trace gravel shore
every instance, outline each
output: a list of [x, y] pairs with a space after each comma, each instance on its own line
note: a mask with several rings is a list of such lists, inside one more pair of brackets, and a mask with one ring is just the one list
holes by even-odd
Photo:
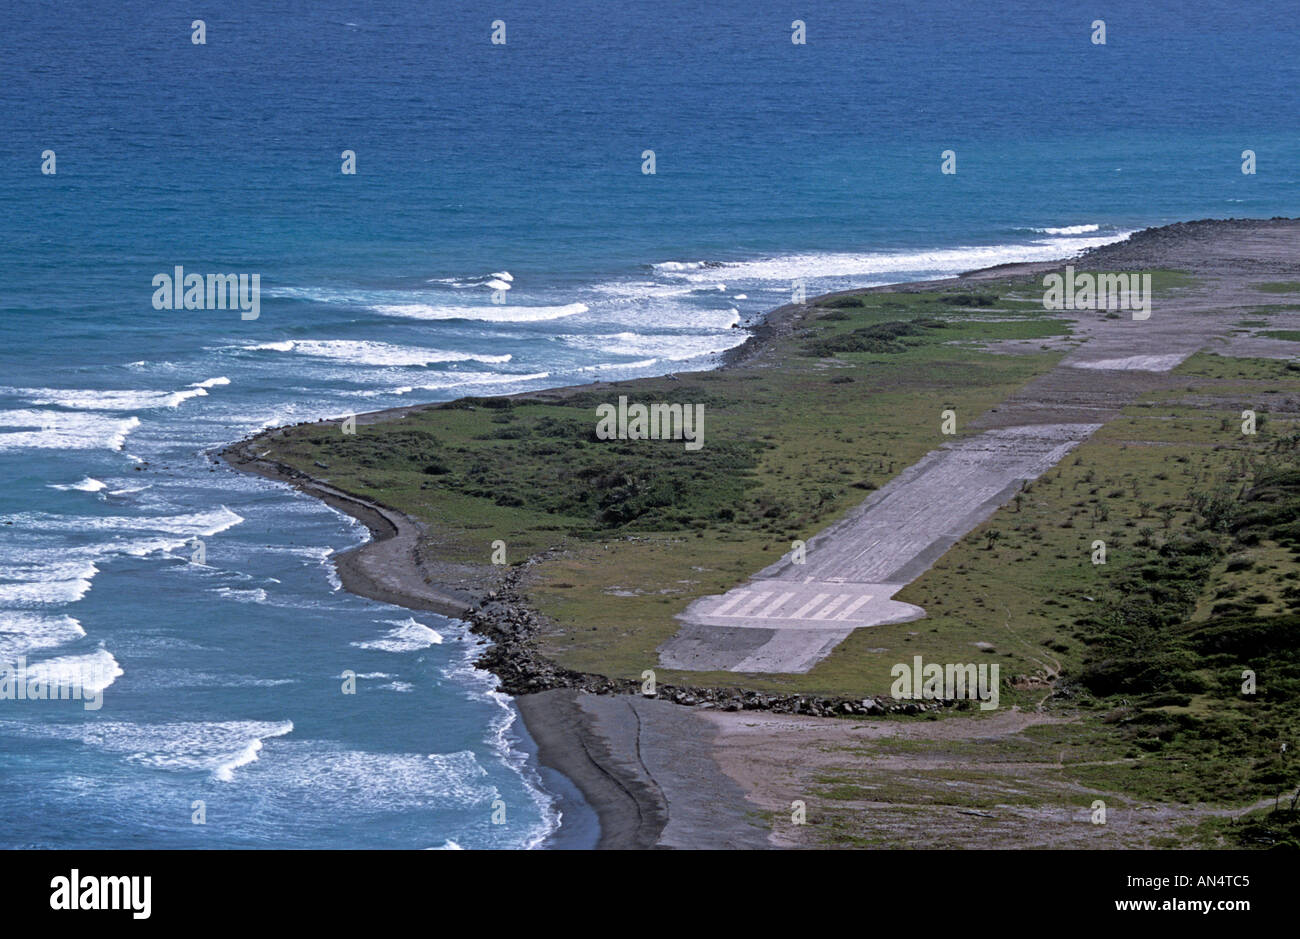
[[[492, 635], [501, 651], [492, 667], [515, 698], [542, 765], [572, 780], [600, 821], [599, 847], [620, 849], [790, 846], [798, 842], [771, 820], [776, 807], [789, 805], [785, 793], [772, 789], [773, 774], [753, 770], [764, 765], [763, 755], [736, 748], [735, 740], [762, 741], [744, 730], [756, 717], [694, 696], [709, 709], [678, 706], [668, 694], [652, 700], [632, 694], [594, 693], [581, 682], [557, 682], [536, 693], [519, 694], [519, 669], [511, 667], [512, 645]], [[1294, 274], [1300, 254], [1300, 220], [1195, 221], [1148, 230], [1069, 262], [1080, 270], [1180, 269], [1205, 278], [1205, 284], [1151, 324], [1183, 355], [1204, 347], [1227, 354], [1259, 354], [1228, 334], [1232, 308], [1260, 301], [1249, 289], [1248, 279]], [[404, 514], [351, 495], [259, 455], [270, 432], [228, 447], [223, 456], [237, 469], [288, 483], [361, 520], [371, 530], [373, 541], [335, 557], [340, 579], [349, 591], [378, 600], [474, 621], [501, 583], [500, 568], [445, 563], [420, 546], [424, 527]], [[1062, 383], [1041, 379], [1019, 392], [1001, 414], [986, 415], [980, 426], [1004, 426], [1017, 410], [1034, 409], [1040, 419], [1074, 417], [1075, 399], [1061, 403]], [[773, 311], [745, 343], [725, 355], [723, 367], [761, 359], [771, 339], [795, 330], [807, 307], [788, 305]], [[1077, 355], [1103, 363], [1132, 354], [1132, 331], [1101, 320], [1077, 331], [1089, 339]], [[1063, 262], [999, 266], [936, 282], [875, 289], [911, 290], [1059, 271]], [[1120, 399], [1143, 389], [1151, 378], [1136, 370], [1129, 379], [1108, 370], [1097, 374], [1124, 385]], [[815, 715], [786, 720], [765, 716], [763, 727], [801, 735]], [[358, 416], [358, 424], [392, 420], [416, 409], [407, 407]], [[1067, 377], [1098, 367], [1080, 363], [1063, 363]], [[533, 399], [565, 395], [567, 389], [527, 393]], [[785, 710], [817, 715], [796, 701]]]

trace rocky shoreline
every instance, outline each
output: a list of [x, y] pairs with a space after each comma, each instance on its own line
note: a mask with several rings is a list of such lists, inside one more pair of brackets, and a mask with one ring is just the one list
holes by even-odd
[[[651, 775], [642, 755], [642, 721], [668, 726], [678, 722], [677, 731], [707, 754], [709, 732], [702, 722], [684, 723], [657, 709], [637, 716], [635, 730], [597, 727], [598, 721], [580, 702], [584, 696], [640, 702], [631, 710], [654, 706], [704, 712], [763, 712], [823, 718], [904, 715], [972, 706], [970, 701], [900, 701], [883, 696], [855, 699], [799, 694], [774, 694], [750, 689], [657, 684], [652, 695], [646, 695], [641, 682], [564, 669], [537, 651], [530, 641], [550, 625], [525, 602], [519, 583], [532, 566], [555, 552], [545, 552], [508, 568], [449, 564], [423, 544], [424, 525], [406, 514], [345, 491], [296, 468], [266, 458], [264, 441], [285, 429], [275, 427], [225, 447], [217, 454], [233, 468], [289, 485], [364, 523], [372, 539], [333, 558], [344, 589], [365, 597], [418, 610], [429, 610], [468, 622], [472, 632], [492, 642], [474, 664], [498, 677], [500, 690], [514, 697], [525, 726], [538, 746], [538, 762], [572, 780], [596, 814], [601, 829], [596, 848], [641, 849], [659, 846], [671, 818], [663, 786]], [[788, 304], [770, 312], [743, 343], [722, 355], [720, 368], [733, 367], [761, 355], [775, 337], [789, 334], [821, 297], [802, 305]], [[750, 822], [713, 801], [707, 813], [716, 827], [694, 842], [678, 828], [678, 847], [710, 847], [720, 844], [749, 848], [765, 846]], [[709, 757], [701, 760], [709, 769], [688, 778], [677, 773], [675, 754], [667, 754], [654, 769], [660, 778], [676, 778], [679, 801], [707, 802], [734, 785]], [[358, 425], [397, 419], [426, 404], [356, 415]], [[574, 389], [562, 388], [526, 393], [532, 399], [563, 395]], [[566, 847], [563, 830], [551, 840], [551, 847]], [[623, 759], [628, 752], [639, 754], [635, 766]], [[918, 289], [941, 282], [905, 285]], [[580, 386], [588, 392], [601, 383]]]
[[[972, 708], [972, 701], [901, 701], [885, 697], [853, 699], [800, 694], [775, 694], [746, 689], [659, 684], [649, 696], [639, 681], [573, 671], [560, 666], [534, 649], [532, 640], [550, 629], [550, 624], [525, 602], [523, 586], [530, 568], [555, 552], [543, 553], [504, 570], [486, 565], [457, 565], [441, 560], [424, 541], [424, 526], [405, 514], [344, 491], [256, 452], [277, 430], [269, 430], [228, 447], [220, 454], [233, 468], [289, 484], [364, 522], [373, 540], [335, 557], [342, 584], [353, 593], [419, 610], [431, 610], [467, 621], [474, 633], [492, 642], [475, 664], [497, 675], [501, 690], [517, 698], [524, 721], [539, 748], [539, 762], [572, 778], [600, 818], [602, 847], [649, 847], [657, 845], [670, 817], [668, 799], [655, 774], [667, 779], [676, 771], [669, 753], [650, 771], [642, 755], [643, 720], [674, 726], [673, 704], [694, 712], [759, 712], [806, 717], [880, 717]], [[1124, 242], [1095, 249], [1070, 262], [1081, 268], [1177, 266], [1175, 262], [1196, 256], [1200, 268], [1239, 260], [1217, 256], [1233, 236], [1281, 221], [1209, 220], [1143, 230]], [[721, 369], [760, 358], [775, 337], [789, 334], [821, 297], [802, 305], [789, 304], [772, 311], [743, 344], [723, 355]], [[1001, 265], [937, 281], [880, 287], [872, 291], [916, 290], [1021, 276], [1037, 276], [1065, 265], [1065, 261]], [[715, 760], [710, 773], [698, 773], [677, 790], [691, 813], [693, 792], [729, 785]], [[591, 699], [623, 699], [635, 717], [635, 727], [617, 729], [606, 708], [603, 726]], [[733, 834], [744, 845], [753, 828], [732, 818], [727, 829], [705, 832], [721, 845]], [[421, 407], [417, 405], [357, 416], [358, 425], [396, 419]], [[531, 399], [559, 398], [573, 388], [525, 393]], [[691, 745], [707, 748], [702, 736]], [[600, 384], [580, 386], [587, 393]]]
[[475, 665], [492, 672], [501, 682], [501, 690], [515, 696], [560, 689], [571, 689], [595, 695], [622, 694], [656, 698], [687, 707], [714, 708], [725, 711], [765, 711], [823, 717], [855, 715], [915, 714], [952, 707], [971, 707], [971, 701], [903, 701], [881, 696], [862, 699], [798, 694], [775, 694], [736, 687], [721, 688], [656, 683], [653, 694], [646, 694], [641, 682], [573, 671], [561, 667], [529, 646], [529, 641], [547, 626], [540, 616], [527, 605], [517, 586], [529, 566], [549, 556], [544, 553], [509, 570], [478, 608], [466, 615], [472, 631], [494, 642]]
[[289, 484], [362, 521], [371, 532], [371, 542], [336, 557], [337, 568], [348, 590], [371, 598], [416, 609], [428, 609], [467, 621], [472, 632], [493, 643], [474, 664], [498, 677], [502, 692], [515, 696], [565, 689], [598, 695], [638, 695], [684, 706], [729, 711], [765, 711], [823, 717], [846, 716], [913, 715], [942, 708], [970, 706], [970, 701], [901, 701], [881, 695], [863, 699], [797, 694], [775, 694], [736, 687], [717, 687], [656, 684], [653, 694], [646, 694], [642, 682], [565, 669], [531, 647], [531, 640], [550, 627], [543, 617], [529, 606], [519, 585], [531, 567], [559, 552], [544, 552], [504, 570], [480, 567], [476, 585], [478, 595], [428, 585], [430, 560], [414, 545], [407, 563], [424, 572], [420, 589], [400, 589], [355, 581], [355, 565], [347, 563], [358, 552], [416, 532], [404, 530], [417, 523], [397, 511], [342, 491], [293, 468], [254, 454], [254, 445], [260, 436], [228, 447], [220, 455], [234, 468]]

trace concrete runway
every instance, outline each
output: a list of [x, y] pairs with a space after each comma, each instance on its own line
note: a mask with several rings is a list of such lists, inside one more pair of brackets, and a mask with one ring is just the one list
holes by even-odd
[[899, 589], [922, 573], [951, 546], [1008, 501], [1026, 480], [1036, 479], [1101, 424], [1046, 424], [996, 429], [957, 440], [928, 454], [808, 543], [803, 564], [788, 555], [728, 593], [699, 598], [680, 616], [684, 628], [659, 650], [661, 663], [669, 667], [697, 670], [727, 669], [743, 672], [805, 672], [826, 655], [854, 629], [921, 618], [922, 608], [890, 599]]
[[[1293, 220], [1186, 223], [1140, 233], [1127, 241], [1099, 248], [1072, 263], [1080, 270], [1188, 269], [1200, 282], [1154, 298], [1150, 318], [1109, 317], [1098, 311], [1067, 311], [1075, 338], [1084, 340], [1051, 369], [963, 427], [969, 434], [936, 448], [807, 543], [805, 564], [795, 564], [789, 555], [724, 594], [698, 598], [679, 617], [681, 630], [657, 649], [663, 666], [681, 669], [806, 673], [855, 629], [921, 618], [925, 610], [891, 599], [898, 590], [924, 573], [943, 553], [1012, 498], [1025, 481], [1035, 479], [1125, 407], [1151, 391], [1176, 389], [1181, 382], [1169, 371], [1201, 349], [1227, 354], [1294, 357], [1297, 344], [1243, 334], [1237, 320], [1270, 300], [1257, 284], [1293, 274], [1300, 223]], [[910, 285], [900, 289], [921, 289], [1013, 273], [1039, 275], [1057, 264], [1005, 266], [965, 275], [960, 280]], [[1276, 311], [1268, 318], [1273, 329], [1291, 326], [1293, 317]], [[1239, 228], [1241, 237], [1226, 237], [1225, 231]]]

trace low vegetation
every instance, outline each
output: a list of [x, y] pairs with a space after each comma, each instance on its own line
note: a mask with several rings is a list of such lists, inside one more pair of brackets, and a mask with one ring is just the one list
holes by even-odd
[[[334, 425], [302, 425], [268, 441], [275, 458], [427, 521], [441, 557], [487, 564], [493, 540], [504, 540], [512, 564], [556, 545], [564, 550], [535, 568], [528, 596], [557, 628], [539, 640], [542, 650], [566, 667], [632, 679], [654, 666], [660, 681], [861, 696], [888, 692], [891, 665], [920, 654], [928, 661], [997, 661], [1003, 665], [1003, 705], [1067, 714], [1068, 720], [1036, 726], [999, 745], [1050, 759], [1076, 800], [1107, 793], [1124, 799], [1248, 806], [1277, 798], [1283, 807], [1300, 784], [1296, 701], [1300, 693], [1300, 471], [1297, 456], [1300, 370], [1284, 362], [1195, 355], [1176, 371], [1184, 386], [1152, 393], [1111, 422], [959, 543], [896, 598], [926, 608], [925, 620], [858, 630], [806, 675], [737, 675], [658, 670], [655, 649], [678, 629], [674, 616], [696, 597], [724, 592], [821, 529], [941, 442], [940, 412], [956, 409], [960, 428], [1054, 365], [1073, 341], [1068, 321], [1045, 313], [1035, 284], [1001, 282], [978, 290], [875, 293], [831, 298], [758, 362], [729, 369], [500, 399], [466, 398], [342, 436]], [[604, 441], [595, 439], [595, 408], [624, 394], [632, 401], [704, 404], [704, 448], [688, 452], [680, 441]], [[1294, 843], [1294, 817], [1265, 813], [1205, 821], [1186, 838], [1208, 844]], [[828, 809], [822, 834], [833, 843], [853, 843], [853, 818]], [[1257, 434], [1240, 432], [1242, 408], [1258, 410]], [[1158, 272], [1157, 291], [1187, 284], [1176, 272]], [[851, 773], [826, 783], [843, 797], [857, 785]], [[1245, 671], [1254, 673], [1254, 692], [1242, 693]], [[1105, 564], [1094, 563], [1097, 541], [1105, 542]], [[971, 712], [944, 720], [980, 720]]]

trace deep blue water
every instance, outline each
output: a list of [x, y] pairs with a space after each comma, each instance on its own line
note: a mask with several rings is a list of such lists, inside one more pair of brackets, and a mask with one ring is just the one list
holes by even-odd
[[[212, 448], [262, 427], [413, 402], [707, 366], [756, 316], [789, 298], [793, 279], [820, 290], [940, 275], [1007, 260], [1057, 257], [1145, 226], [1190, 218], [1300, 215], [1296, 3], [903, 3], [608, 3], [229, 2], [212, 7], [124, 0], [115, 4], [37, 3], [6, 11], [0, 46], [0, 658], [63, 672], [90, 664], [106, 667], [102, 706], [0, 700], [0, 844], [67, 847], [536, 845], [555, 827], [557, 807], [506, 700], [470, 665], [473, 644], [459, 624], [359, 599], [337, 589], [326, 556], [363, 539], [364, 531], [316, 502], [212, 464]], [[261, 317], [250, 322], [231, 311], [153, 309], [152, 277], [174, 269], [261, 275]], [[489, 44], [491, 20], [507, 21], [507, 45]], [[807, 22], [808, 45], [789, 42], [793, 18]], [[206, 20], [207, 45], [191, 44], [190, 21]], [[1107, 20], [1107, 45], [1088, 41], [1096, 17]], [[939, 173], [944, 149], [957, 151], [957, 175]], [[340, 693], [344, 670], [358, 672], [358, 695]], [[340, 173], [342, 150], [357, 152], [357, 175]], [[1257, 152], [1257, 175], [1239, 171], [1246, 148]], [[44, 150], [56, 151], [57, 175], [40, 173]], [[642, 150], [655, 150], [657, 174], [641, 173]], [[193, 563], [191, 538], [204, 540], [206, 564]], [[495, 800], [506, 804], [506, 825], [490, 823]], [[206, 803], [206, 825], [191, 823], [196, 799]]]

